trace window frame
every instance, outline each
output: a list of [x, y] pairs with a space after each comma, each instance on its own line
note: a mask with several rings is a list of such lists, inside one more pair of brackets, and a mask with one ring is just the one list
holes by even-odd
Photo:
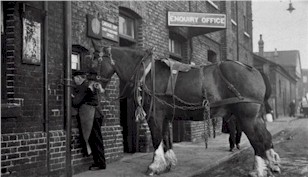
[[[137, 19], [133, 17], [133, 16], [129, 14], [124, 11], [122, 13], [122, 10], [119, 14], [119, 37], [124, 38], [124, 39], [134, 43], [136, 43], [136, 31], [137, 25], [136, 23]], [[125, 34], [121, 33], [120, 29], [121, 29], [120, 21], [120, 17], [125, 18], [123, 19], [128, 19], [132, 20], [132, 26], [130, 26], [134, 29], [131, 29], [132, 33], [132, 36]]]
[[212, 6], [216, 9], [219, 10], [219, 8], [217, 4], [212, 1], [214, 0], [207, 0], [208, 3], [212, 5], [210, 6]]
[[[176, 60], [180, 61], [184, 61], [185, 55], [185, 49], [187, 46], [186, 39], [180, 35], [176, 33], [171, 33], [173, 32], [169, 33], [168, 46], [169, 57]], [[175, 47], [175, 42], [180, 45], [180, 53], [177, 53]], [[172, 42], [170, 44], [170, 41], [173, 41], [174, 42], [172, 46]], [[175, 50], [172, 50], [173, 49]]]
[[237, 4], [236, 3], [238, 2], [234, 1], [231, 1], [231, 22], [235, 25], [237, 25], [237, 17], [236, 19], [237, 14], [237, 10], [236, 6]]
[[[72, 55], [71, 59], [72, 57], [71, 64], [71, 68], [74, 72], [75, 71], [81, 70], [81, 53], [76, 51], [72, 51]], [[79, 68], [75, 69], [73, 67], [73, 55], [77, 55], [77, 58], [79, 62], [80, 63], [76, 62], [79, 64]]]

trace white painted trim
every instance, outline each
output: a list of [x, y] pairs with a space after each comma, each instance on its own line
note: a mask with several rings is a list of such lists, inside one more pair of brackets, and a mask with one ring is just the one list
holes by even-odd
[[211, 0], [207, 0], [209, 3], [210, 4], [215, 8], [218, 10], [219, 10], [218, 5], [217, 5]]
[[231, 18], [231, 23], [236, 26], [237, 26], [237, 23], [232, 19]]
[[246, 32], [244, 32], [244, 35], [248, 37], [249, 39], [250, 37], [250, 35]]

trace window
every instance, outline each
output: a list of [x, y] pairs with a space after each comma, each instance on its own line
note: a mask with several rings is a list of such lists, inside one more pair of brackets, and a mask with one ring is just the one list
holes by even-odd
[[303, 76], [303, 83], [307, 83], [307, 76]]
[[75, 52], [72, 53], [71, 62], [71, 66], [73, 70], [80, 70], [80, 54]]
[[4, 11], [3, 2], [1, 2], [1, 18], [0, 16], [1, 20], [1, 36], [4, 32], [4, 23], [5, 25], [4, 18]]
[[249, 38], [250, 38], [250, 33], [249, 35], [251, 28], [251, 24], [250, 15], [252, 14], [248, 14], [251, 12], [251, 8], [250, 10], [251, 6], [247, 3], [249, 2], [244, 2], [244, 14], [243, 18], [244, 24], [244, 35]]
[[137, 42], [138, 37], [136, 36], [140, 33], [137, 33], [137, 31], [141, 30], [140, 25], [142, 22], [141, 17], [136, 13], [130, 9], [124, 7], [120, 7], [119, 10], [120, 10], [119, 19], [119, 45], [122, 46], [130, 47], [134, 47], [137, 45], [138, 41]]
[[182, 46], [182, 42], [180, 40], [176, 39], [170, 39], [169, 37], [169, 52], [170, 52], [176, 55], [181, 56], [182, 56], [182, 48], [183, 48]]
[[282, 89], [281, 86], [281, 81], [279, 79], [279, 96], [281, 96]]
[[92, 63], [91, 61], [90, 63], [91, 58], [89, 58], [90, 56], [89, 50], [84, 47], [80, 45], [72, 45], [71, 63], [71, 69], [74, 70], [86, 69], [91, 67]]
[[214, 8], [219, 9], [217, 4], [212, 1], [214, 0], [208, 0], [206, 1], [214, 7]]
[[236, 3], [238, 2], [234, 1], [231, 1], [231, 22], [235, 25], [237, 25], [237, 20], [236, 16], [237, 12]]
[[208, 61], [212, 63], [216, 63], [217, 61], [217, 55], [214, 51], [210, 50], [208, 50]]
[[177, 60], [181, 62], [187, 63], [188, 62], [187, 58], [188, 48], [188, 43], [186, 39], [183, 36], [178, 33], [174, 32], [170, 32], [169, 35], [169, 57], [173, 59]]
[[1, 2], [1, 99], [4, 100], [7, 98], [6, 91], [7, 93], [6, 86], [7, 86], [6, 79], [6, 59], [5, 52], [6, 54], [5, 32], [4, 28], [6, 17], [4, 10], [3, 4], [4, 6], [4, 2]]
[[134, 39], [135, 35], [134, 34], [134, 19], [131, 18], [123, 15], [120, 15], [119, 18], [119, 32], [120, 34], [130, 38]]

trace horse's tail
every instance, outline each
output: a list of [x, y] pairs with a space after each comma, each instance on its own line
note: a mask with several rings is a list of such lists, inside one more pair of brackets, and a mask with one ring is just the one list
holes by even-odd
[[270, 113], [272, 110], [271, 106], [269, 105], [268, 101], [271, 95], [272, 91], [271, 87], [271, 83], [270, 83], [269, 79], [265, 73], [261, 72], [260, 72], [264, 81], [266, 88], [266, 90], [264, 98], [264, 103], [265, 111], [266, 113]]

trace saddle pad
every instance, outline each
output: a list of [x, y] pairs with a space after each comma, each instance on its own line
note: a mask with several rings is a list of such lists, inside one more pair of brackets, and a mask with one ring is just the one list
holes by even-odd
[[193, 66], [188, 64], [182, 63], [181, 62], [168, 58], [162, 59], [162, 60], [165, 64], [166, 62], [166, 65], [170, 67], [171, 70], [181, 71], [184, 72], [188, 72], [192, 67]]

